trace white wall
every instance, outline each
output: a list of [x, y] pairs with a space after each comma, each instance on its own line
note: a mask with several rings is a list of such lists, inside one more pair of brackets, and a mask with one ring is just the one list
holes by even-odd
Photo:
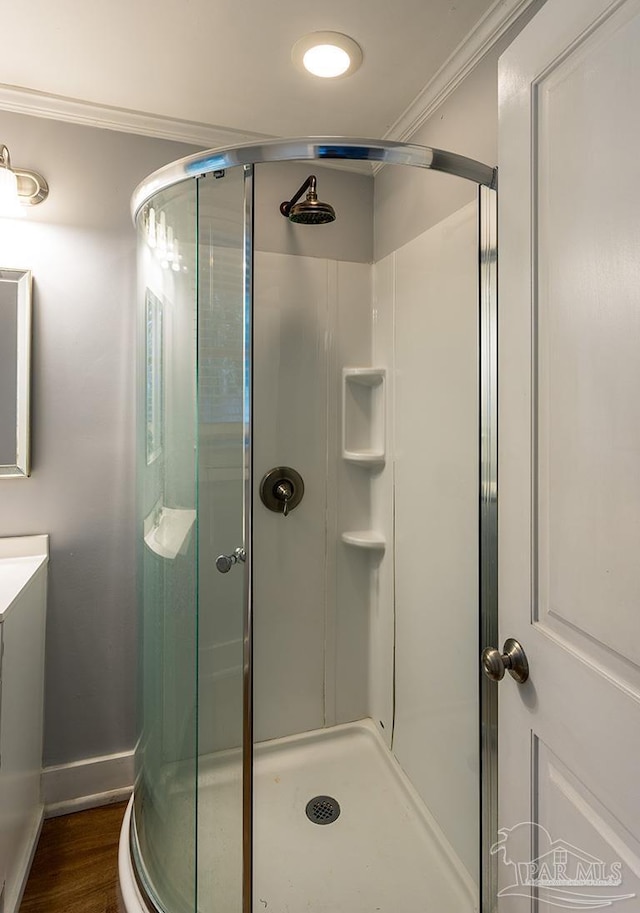
[[[366, 641], [366, 598], [360, 598], [360, 605], [336, 603], [335, 568], [337, 498], [335, 484], [339, 385], [334, 381], [343, 364], [359, 347], [366, 351], [370, 345], [369, 312], [371, 267], [367, 264], [267, 253], [256, 254], [254, 381], [255, 385], [254, 468], [256, 478], [254, 536], [255, 727], [258, 741], [320, 727], [340, 713], [353, 719], [365, 714], [366, 665], [361, 643]], [[262, 475], [276, 465], [290, 465], [301, 473], [305, 484], [304, 501], [286, 518], [265, 509], [256, 492]], [[345, 336], [339, 327], [348, 320], [355, 331]], [[315, 232], [321, 229], [299, 226], [298, 231]]]
[[[325, 343], [329, 306], [329, 262], [315, 258], [259, 253], [255, 257], [254, 444], [254, 468], [257, 486], [264, 473], [277, 465], [289, 465], [301, 473], [306, 487], [303, 502], [286, 518], [265, 508], [255, 488], [254, 549], [255, 722], [257, 740], [320, 727], [324, 723], [324, 639], [326, 594], [327, 398], [327, 355]], [[298, 225], [298, 231], [312, 232], [317, 229]]]
[[395, 718], [393, 751], [469, 873], [477, 882], [479, 790], [478, 749], [478, 534], [477, 251], [476, 206], [473, 202], [375, 265], [376, 317], [374, 344], [375, 358], [391, 364], [394, 389], [392, 393], [395, 513]]
[[[371, 617], [370, 601], [371, 557], [342, 544], [339, 533], [370, 523], [370, 472], [341, 460], [342, 367], [370, 365], [373, 231], [373, 182], [371, 176], [306, 163], [265, 164], [256, 169], [255, 302], [255, 389], [254, 468], [257, 487], [263, 473], [277, 464], [291, 465], [302, 473], [306, 485], [304, 501], [286, 520], [262, 507], [256, 489], [254, 579], [256, 739], [270, 738], [369, 716]], [[279, 214], [279, 207], [312, 172], [318, 175], [318, 197], [335, 205], [336, 222], [316, 227], [291, 224]], [[384, 712], [391, 732], [392, 693], [389, 681]]]
[[366, 528], [370, 523], [370, 475], [368, 469], [342, 460], [342, 368], [370, 365], [371, 353], [371, 321], [372, 275], [371, 266], [367, 264], [357, 271], [353, 268], [338, 274], [338, 296], [330, 336], [333, 353], [329, 375], [330, 417], [328, 449], [329, 457], [329, 558], [334, 564], [330, 577], [331, 589], [328, 594], [327, 661], [327, 725], [346, 722], [368, 716], [368, 658], [371, 627], [369, 588], [370, 578], [370, 554], [364, 554], [341, 542], [340, 535], [343, 531]]
[[33, 416], [32, 420], [33, 474], [29, 480], [0, 480], [0, 536], [51, 533], [51, 551], [47, 643], [45, 760], [49, 765], [131, 749], [135, 736], [135, 599], [133, 382], [135, 309], [135, 235], [129, 215], [129, 196], [136, 185], [149, 171], [193, 149], [180, 144], [2, 112], [0, 116], [0, 137], [9, 146], [15, 166], [31, 167], [43, 173], [52, 188], [49, 199], [21, 220], [0, 220], [0, 265], [34, 270]]

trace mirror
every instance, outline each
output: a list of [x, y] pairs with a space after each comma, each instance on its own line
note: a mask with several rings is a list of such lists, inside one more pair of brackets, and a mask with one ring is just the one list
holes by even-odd
[[31, 308], [31, 292], [32, 276], [30, 270], [0, 269], [0, 478], [28, 477], [30, 473], [30, 436], [29, 432], [30, 410]]

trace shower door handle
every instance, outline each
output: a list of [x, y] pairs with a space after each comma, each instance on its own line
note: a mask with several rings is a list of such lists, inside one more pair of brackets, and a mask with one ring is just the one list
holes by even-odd
[[216, 560], [216, 568], [221, 573], [228, 573], [233, 566], [239, 561], [244, 562], [246, 559], [246, 553], [244, 548], [238, 546], [232, 555], [219, 555]]

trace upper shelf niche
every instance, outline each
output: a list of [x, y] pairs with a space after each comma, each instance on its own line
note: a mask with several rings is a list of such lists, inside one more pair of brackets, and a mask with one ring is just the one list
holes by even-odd
[[348, 367], [343, 369], [342, 402], [342, 455], [345, 460], [373, 467], [383, 465], [385, 461], [385, 411], [384, 384], [386, 372], [385, 368], [363, 367]]

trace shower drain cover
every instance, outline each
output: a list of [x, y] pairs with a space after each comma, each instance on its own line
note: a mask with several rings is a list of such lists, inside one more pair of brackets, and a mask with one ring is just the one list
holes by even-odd
[[325, 825], [333, 823], [339, 817], [341, 809], [337, 800], [332, 797], [324, 795], [313, 797], [306, 805], [306, 814], [310, 821], [319, 825]]

